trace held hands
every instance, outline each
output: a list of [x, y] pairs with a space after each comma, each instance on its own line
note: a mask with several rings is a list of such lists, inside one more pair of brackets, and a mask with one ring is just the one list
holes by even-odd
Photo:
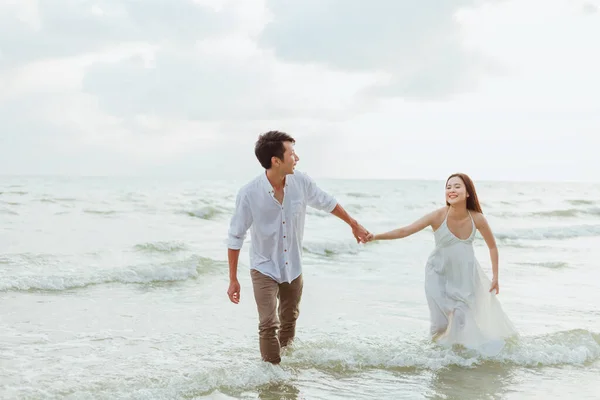
[[499, 292], [499, 285], [497, 277], [492, 280], [491, 286], [489, 292], [493, 292], [495, 290], [497, 295]]
[[370, 234], [363, 226], [357, 223], [357, 224], [352, 226], [352, 232], [354, 236], [357, 241], [357, 243], [366, 243], [367, 236]]

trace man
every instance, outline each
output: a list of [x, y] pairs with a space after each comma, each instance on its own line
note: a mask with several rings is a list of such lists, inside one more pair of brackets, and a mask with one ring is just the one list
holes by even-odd
[[290, 344], [294, 338], [303, 286], [301, 258], [304, 226], [307, 205], [332, 214], [346, 222], [351, 228], [357, 242], [365, 242], [368, 232], [350, 216], [334, 198], [320, 189], [310, 177], [294, 170], [299, 159], [294, 150], [295, 140], [287, 134], [279, 131], [270, 131], [259, 136], [255, 146], [255, 156], [266, 171], [241, 188], [237, 195], [235, 212], [231, 220], [228, 236], [229, 286], [227, 293], [233, 303], [238, 304], [240, 300], [240, 285], [237, 278], [239, 253], [247, 233], [251, 229], [250, 265], [254, 294], [259, 316], [259, 339], [261, 356], [264, 361], [276, 364], [280, 363], [280, 349]]

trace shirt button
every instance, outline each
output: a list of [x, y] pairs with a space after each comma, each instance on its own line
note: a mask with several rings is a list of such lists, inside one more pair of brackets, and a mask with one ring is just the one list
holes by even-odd
[[284, 252], [287, 252], [287, 249], [285, 249]]
[[285, 221], [283, 221], [283, 224], [285, 224]]
[[286, 236], [283, 236], [283, 238], [286, 238]]

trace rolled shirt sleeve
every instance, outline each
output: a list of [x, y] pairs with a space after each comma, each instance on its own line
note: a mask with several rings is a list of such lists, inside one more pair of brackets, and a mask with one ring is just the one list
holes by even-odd
[[230, 225], [228, 233], [228, 249], [238, 250], [242, 248], [248, 230], [252, 224], [253, 220], [250, 206], [248, 200], [244, 191], [240, 191], [236, 198], [235, 211], [230, 222]]
[[316, 209], [330, 213], [334, 210], [337, 204], [337, 199], [332, 196], [321, 189], [320, 189], [311, 177], [303, 173], [303, 177], [305, 181], [306, 192], [307, 196], [307, 204], [312, 207]]

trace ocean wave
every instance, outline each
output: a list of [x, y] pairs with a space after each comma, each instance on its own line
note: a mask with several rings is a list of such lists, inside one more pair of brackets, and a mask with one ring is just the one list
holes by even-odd
[[44, 253], [23, 253], [19, 254], [5, 254], [0, 257], [0, 263], [19, 267], [36, 266], [54, 266], [58, 265], [61, 261], [61, 257], [57, 255]]
[[521, 229], [510, 232], [500, 232], [495, 235], [497, 239], [503, 241], [526, 240], [566, 239], [582, 237], [589, 237], [600, 236], [600, 225], [572, 225], [574, 226], [549, 227], [526, 229]]
[[0, 214], [11, 215], [19, 215], [19, 213], [15, 211], [7, 209], [0, 209]]
[[577, 209], [563, 209], [559, 210], [555, 210], [545, 211], [533, 212], [529, 215], [536, 217], [575, 217], [579, 215], [581, 210]]
[[[286, 382], [294, 380], [294, 373], [281, 367], [262, 362], [244, 360], [233, 356], [234, 361], [222, 366], [210, 365], [198, 371], [181, 371], [176, 375], [168, 378], [168, 383], [163, 381], [158, 370], [154, 376], [145, 376], [128, 379], [126, 385], [120, 384], [98, 384], [94, 390], [77, 390], [74, 394], [75, 398], [111, 399], [197, 399], [201, 398], [220, 399], [226, 399], [239, 398], [244, 390], [268, 391], [271, 398], [273, 384], [287, 386]], [[47, 396], [47, 390], [33, 392], [29, 389], [27, 397]], [[231, 397], [222, 393], [230, 393], [236, 397]], [[289, 397], [284, 396], [279, 398], [285, 399]]]
[[[185, 388], [185, 390], [178, 393], [178, 395], [192, 396], [204, 396], [212, 394], [216, 391], [223, 392], [231, 392], [238, 393], [243, 390], [254, 389], [262, 387], [266, 385], [290, 381], [293, 377], [292, 372], [278, 366], [274, 366], [267, 363], [247, 361], [238, 361], [233, 365], [224, 367], [216, 368], [196, 374], [193, 380], [194, 384]], [[236, 374], [231, 374], [232, 369], [241, 372]]]
[[353, 192], [346, 193], [347, 196], [357, 198], [379, 198], [382, 196], [378, 195], [375, 195], [366, 193], [354, 192]]
[[500, 354], [492, 357], [487, 357], [473, 351], [457, 347], [450, 348], [439, 346], [430, 341], [402, 340], [382, 340], [385, 338], [340, 338], [298, 343], [292, 347], [289, 357], [284, 364], [302, 368], [316, 368], [336, 372], [357, 371], [367, 369], [417, 369], [438, 370], [449, 366], [470, 367], [486, 363], [498, 363], [529, 367], [569, 365], [583, 365], [600, 359], [600, 334], [581, 329], [528, 337], [523, 337], [509, 341]]
[[[156, 355], [150, 353], [140, 355], [147, 368], [143, 370], [129, 368], [109, 381], [102, 377], [97, 380], [87, 375], [84, 380], [77, 369], [74, 374], [84, 383], [69, 388], [77, 398], [111, 399], [124, 398], [198, 398], [206, 396], [210, 398], [239, 398], [252, 392], [264, 393], [273, 399], [276, 392], [286, 399], [285, 393], [296, 399], [298, 377], [315, 370], [327, 374], [336, 379], [350, 379], [358, 374], [369, 371], [408, 372], [430, 371], [436, 376], [473, 374], [476, 367], [492, 372], [509, 375], [512, 367], [539, 368], [565, 366], [585, 366], [600, 359], [600, 335], [584, 330], [573, 330], [522, 338], [510, 344], [498, 355], [490, 358], [481, 356], [469, 351], [438, 346], [427, 340], [411, 338], [349, 336], [344, 334], [334, 338], [327, 336], [306, 341], [298, 339], [289, 349], [284, 350], [281, 364], [277, 366], [258, 361], [253, 347], [253, 357], [244, 357], [245, 350], [230, 344], [222, 351], [218, 351], [219, 356], [205, 355], [194, 367], [178, 369], [176, 364], [154, 362]], [[22, 397], [38, 397], [38, 390], [24, 384], [19, 390]], [[52, 385], [44, 388], [44, 394], [64, 390], [64, 385]], [[486, 374], [487, 378], [494, 379], [494, 373]]]
[[570, 365], [582, 365], [596, 361], [600, 359], [600, 334], [581, 329], [578, 329], [531, 337], [524, 337], [519, 341], [514, 343], [510, 343], [506, 350], [498, 355], [493, 360], [497, 362], [510, 363], [521, 366], [532, 367]]
[[137, 204], [144, 204], [147, 200], [149, 197], [147, 194], [143, 193], [130, 192], [128, 193], [122, 194], [119, 198], [120, 201], [129, 202]]
[[239, 360], [235, 364], [243, 364], [244, 368], [234, 367], [241, 373], [231, 375], [228, 368], [215, 368], [200, 374], [187, 382], [195, 382], [177, 394], [182, 395], [206, 396], [215, 392], [235, 395], [245, 390], [259, 390], [267, 385], [286, 385], [298, 371], [314, 369], [338, 376], [343, 375], [350, 376], [354, 374], [370, 370], [409, 371], [427, 370], [443, 374], [452, 368], [469, 369], [480, 366], [493, 365], [528, 367], [582, 366], [600, 359], [600, 335], [584, 330], [574, 330], [544, 335], [523, 338], [506, 346], [500, 354], [494, 357], [484, 357], [472, 351], [442, 347], [425, 340], [400, 340], [389, 338], [348, 337], [341, 336], [335, 339], [320, 339], [308, 341], [297, 340], [290, 348], [284, 351], [280, 367]]
[[68, 197], [51, 197], [51, 195], [48, 195], [48, 196], [35, 199], [35, 201], [43, 203], [49, 203], [56, 204], [65, 202], [69, 203], [78, 202], [78, 198]]
[[212, 206], [206, 206], [195, 210], [188, 211], [184, 211], [184, 213], [190, 216], [207, 220], [213, 220], [223, 214], [223, 210], [219, 208]]
[[320, 210], [315, 209], [311, 207], [307, 207], [306, 210], [306, 214], [308, 215], [317, 217], [322, 218], [326, 218], [330, 216], [331, 216], [331, 214]]
[[4, 275], [0, 277], [0, 291], [26, 291], [30, 290], [59, 291], [86, 287], [94, 285], [114, 283], [137, 284], [166, 283], [194, 279], [202, 275], [213, 273], [225, 269], [225, 263], [204, 257], [193, 256], [184, 260], [159, 264], [139, 265], [118, 269], [104, 270], [87, 273], [76, 271], [71, 275]]
[[561, 217], [566, 218], [582, 216], [588, 215], [593, 216], [600, 216], [600, 208], [590, 208], [586, 209], [574, 208], [568, 209], [562, 209], [546, 211], [534, 212], [529, 215], [536, 217]]
[[187, 247], [184, 243], [180, 242], [149, 242], [149, 243], [136, 244], [133, 248], [139, 251], [153, 253], [173, 253], [187, 249]]
[[536, 267], [540, 267], [554, 269], [559, 269], [568, 268], [569, 264], [565, 262], [534, 262], [530, 263], [526, 262], [522, 262], [520, 263], [516, 263], [519, 265], [532, 266]]
[[117, 211], [112, 210], [108, 210], [90, 209], [84, 209], [83, 212], [87, 214], [102, 215], [112, 215], [117, 214]]
[[12, 206], [19, 206], [23, 204], [23, 203], [7, 201], [0, 201], [0, 203]]
[[600, 216], [600, 207], [593, 207], [595, 208], [590, 208], [582, 211], [583, 214], [596, 216]]
[[345, 205], [346, 210], [352, 212], [357, 213], [363, 210], [369, 206], [362, 205], [360, 204], [350, 203]]
[[581, 199], [574, 199], [572, 200], [567, 200], [567, 202], [573, 205], [593, 205], [599, 203], [596, 201]]
[[596, 217], [600, 216], [600, 207], [589, 207], [587, 208], [570, 208], [523, 212], [500, 210], [489, 213], [492, 215], [503, 218], [552, 218], [556, 219], [565, 218], [563, 219], [573, 218]]
[[352, 242], [323, 243], [319, 242], [304, 242], [303, 247], [303, 251], [310, 254], [323, 257], [334, 257], [339, 255], [350, 254], [358, 254], [360, 251], [360, 247], [356, 243]]

